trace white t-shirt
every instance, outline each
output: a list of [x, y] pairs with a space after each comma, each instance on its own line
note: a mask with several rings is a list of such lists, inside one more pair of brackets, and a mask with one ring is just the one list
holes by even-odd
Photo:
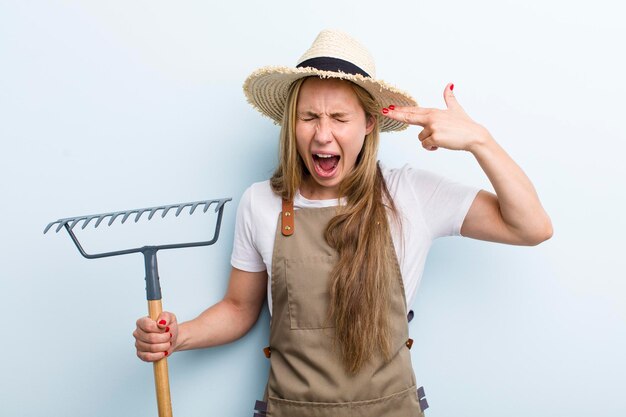
[[[391, 233], [402, 275], [408, 307], [412, 303], [422, 276], [427, 255], [434, 239], [446, 236], [460, 236], [460, 229], [464, 219], [476, 195], [481, 189], [455, 182], [434, 173], [406, 165], [399, 169], [387, 169], [380, 166], [391, 196], [400, 216], [400, 228], [394, 221], [390, 221]], [[273, 193], [268, 180], [251, 185], [244, 193], [239, 204], [235, 228], [234, 244], [231, 261], [233, 267], [250, 272], [268, 271], [268, 301], [270, 313], [272, 311], [271, 288], [272, 255], [277, 224], [282, 205], [280, 197]], [[294, 209], [335, 206], [339, 203], [337, 199], [325, 200], [308, 200], [298, 193], [294, 199]]]

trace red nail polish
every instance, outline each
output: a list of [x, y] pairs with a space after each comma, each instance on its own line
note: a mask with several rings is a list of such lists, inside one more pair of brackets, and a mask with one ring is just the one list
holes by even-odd
[[387, 108], [383, 108], [382, 111], [383, 114], [388, 114], [389, 110]]
[[164, 320], [160, 320], [159, 323], [161, 325], [165, 325], [166, 323], [166, 321]]
[[170, 329], [168, 325], [165, 329], [165, 332], [169, 332], [169, 328]]
[[170, 335], [170, 339], [174, 337], [173, 336], [171, 332]]
[[169, 354], [167, 350], [165, 353], [164, 351], [165, 356], [167, 357]]
[[395, 108], [395, 106], [393, 105], [389, 105], [389, 107], [387, 107], [391, 110], [394, 110]]
[[454, 84], [451, 84], [450, 87], [451, 92], [452, 91], [454, 87]]

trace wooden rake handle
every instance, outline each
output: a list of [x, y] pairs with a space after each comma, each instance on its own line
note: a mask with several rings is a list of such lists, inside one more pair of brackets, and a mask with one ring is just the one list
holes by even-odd
[[[156, 391], [158, 411], [159, 417], [172, 417], [172, 411], [169, 384], [167, 358], [163, 358], [153, 363], [155, 385]], [[162, 312], [162, 303], [161, 298], [157, 300], [148, 300], [149, 317], [155, 321]]]

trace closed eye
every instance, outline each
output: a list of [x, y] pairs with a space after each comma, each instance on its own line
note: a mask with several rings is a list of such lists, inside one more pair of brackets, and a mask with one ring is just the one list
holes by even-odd
[[344, 123], [348, 122], [349, 120], [350, 119], [348, 114], [343, 112], [339, 112], [331, 114], [331, 117], [335, 120], [339, 122]]
[[306, 113], [301, 113], [297, 115], [298, 119], [304, 121], [311, 121], [319, 117], [315, 114], [310, 112], [304, 112]]
[[[312, 121], [316, 119], [319, 119], [320, 116], [314, 113], [306, 112], [304, 113], [297, 114], [297, 118], [302, 121], [309, 122], [307, 121]], [[348, 117], [347, 118], [345, 113], [338, 113], [334, 114], [331, 114], [332, 119], [338, 122], [342, 123], [346, 123], [350, 121]]]

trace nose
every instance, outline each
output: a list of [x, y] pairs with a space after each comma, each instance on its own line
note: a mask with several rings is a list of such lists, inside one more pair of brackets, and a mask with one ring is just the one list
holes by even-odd
[[327, 117], [320, 117], [316, 125], [316, 129], [315, 133], [314, 140], [320, 144], [326, 144], [331, 142], [334, 138], [330, 121]]

